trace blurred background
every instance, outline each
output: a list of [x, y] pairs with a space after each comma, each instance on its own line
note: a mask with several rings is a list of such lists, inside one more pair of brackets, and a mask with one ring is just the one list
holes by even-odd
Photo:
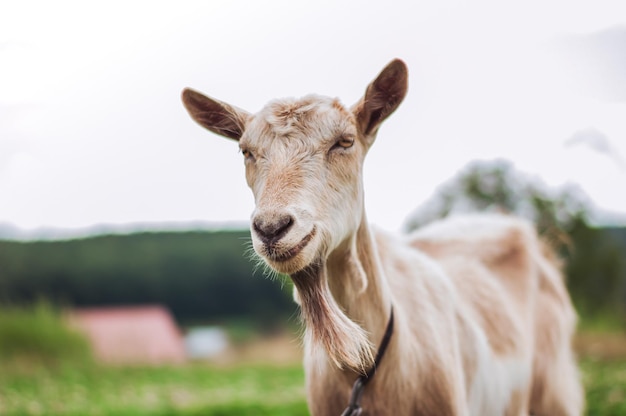
[[620, 1], [530, 1], [515, 5], [492, 1], [451, 1], [430, 2], [316, 1], [56, 2], [8, 0], [0, 3], [0, 414], [15, 415], [289, 415], [306, 414], [298, 320], [288, 279], [269, 279], [253, 258], [247, 220], [254, 206], [236, 144], [201, 129], [188, 117], [180, 101], [180, 91], [187, 86], [255, 113], [271, 98], [315, 93], [339, 97], [348, 106], [359, 100], [367, 85], [392, 58], [402, 58], [410, 68], [409, 95], [383, 127], [365, 165], [366, 208], [370, 221], [383, 228], [405, 233], [443, 216], [474, 211], [511, 212], [533, 220], [542, 234], [560, 248], [570, 290], [581, 319], [575, 343], [580, 359], [590, 415], [625, 415], [626, 406], [626, 6]]

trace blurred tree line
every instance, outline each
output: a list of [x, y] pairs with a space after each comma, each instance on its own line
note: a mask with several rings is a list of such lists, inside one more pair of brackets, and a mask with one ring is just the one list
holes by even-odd
[[253, 317], [257, 323], [268, 324], [280, 321], [295, 310], [288, 284], [281, 291], [281, 285], [264, 276], [262, 271], [254, 272], [255, 263], [249, 256], [250, 234], [246, 231], [222, 231], [218, 232], [167, 232], [101, 236], [65, 241], [44, 241], [26, 242], [0, 241], [0, 302], [12, 304], [30, 303], [42, 299], [68, 306], [86, 306], [158, 303], [168, 306], [178, 320], [187, 323]]
[[590, 224], [590, 217], [594, 207], [582, 190], [575, 185], [566, 185], [556, 188], [546, 186], [540, 179], [517, 171], [511, 163], [505, 160], [477, 161], [470, 164], [455, 177], [440, 187], [432, 198], [427, 201], [410, 215], [406, 223], [407, 232], [437, 219], [456, 214], [476, 212], [495, 212], [510, 213], [529, 219], [535, 223], [539, 232], [559, 253], [564, 260], [568, 287], [580, 315], [587, 319], [610, 318], [622, 324], [626, 323], [626, 227], [596, 227]]
[[[0, 241], [0, 303], [30, 303], [41, 298], [70, 306], [160, 303], [169, 307], [180, 322], [213, 321], [240, 317], [262, 323], [285, 322], [297, 310], [291, 298], [291, 286], [265, 277], [262, 266], [255, 274], [256, 260], [251, 259], [250, 235], [248, 231], [199, 232], [171, 232], [110, 235], [64, 241], [44, 241], [28, 242]], [[508, 161], [474, 162], [443, 186], [408, 218], [405, 226], [408, 231], [439, 218], [458, 213], [493, 211], [514, 213], [534, 221], [542, 235], [556, 245], [567, 262], [567, 282], [579, 312], [585, 317], [612, 315], [621, 320], [626, 310], [626, 228], [594, 228], [589, 223], [590, 203], [578, 188], [571, 186], [556, 189], [547, 187], [538, 179], [519, 173]]]

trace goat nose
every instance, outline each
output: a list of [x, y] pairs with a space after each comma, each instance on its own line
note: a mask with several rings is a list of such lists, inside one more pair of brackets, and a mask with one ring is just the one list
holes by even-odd
[[258, 236], [267, 244], [268, 243], [277, 241], [285, 235], [294, 222], [294, 218], [288, 214], [282, 214], [271, 219], [264, 219], [261, 217], [256, 217], [253, 221], [253, 227]]

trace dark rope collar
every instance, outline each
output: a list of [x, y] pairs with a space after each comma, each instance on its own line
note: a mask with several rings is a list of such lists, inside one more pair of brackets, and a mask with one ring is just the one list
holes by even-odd
[[378, 367], [385, 353], [393, 333], [394, 321], [393, 307], [392, 307], [386, 329], [375, 359], [373, 366], [366, 371], [366, 373], [358, 377], [354, 383], [348, 407], [344, 411], [341, 416], [357, 416], [361, 414], [362, 410], [360, 403], [363, 393], [364, 388], [375, 374]]

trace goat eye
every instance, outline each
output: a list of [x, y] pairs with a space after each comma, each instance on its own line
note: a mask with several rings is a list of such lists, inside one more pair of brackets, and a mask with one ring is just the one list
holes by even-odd
[[247, 149], [241, 149], [241, 151], [245, 159], [250, 160], [254, 160], [254, 157], [252, 153]]
[[341, 136], [336, 142], [333, 148], [340, 148], [347, 149], [353, 146], [354, 142], [354, 138], [349, 136]]

